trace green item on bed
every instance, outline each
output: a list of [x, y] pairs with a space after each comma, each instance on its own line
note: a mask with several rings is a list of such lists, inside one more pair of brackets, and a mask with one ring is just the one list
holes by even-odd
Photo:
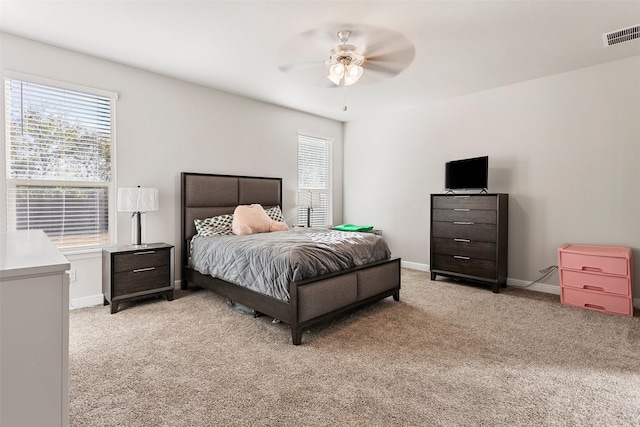
[[334, 226], [335, 231], [336, 230], [342, 231], [346, 231], [365, 232], [373, 230], [373, 226], [366, 226], [351, 224], [341, 224], [343, 225]]

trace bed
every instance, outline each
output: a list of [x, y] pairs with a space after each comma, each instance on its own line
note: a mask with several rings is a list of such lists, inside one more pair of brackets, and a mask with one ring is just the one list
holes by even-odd
[[192, 240], [197, 233], [193, 221], [233, 213], [238, 205], [260, 204], [266, 209], [282, 205], [282, 178], [276, 178], [210, 174], [182, 172], [181, 180], [181, 289], [188, 289], [189, 284], [211, 290], [228, 299], [248, 307], [256, 312], [275, 318], [290, 326], [293, 345], [301, 344], [303, 330], [319, 323], [326, 322], [358, 308], [391, 296], [398, 302], [401, 287], [400, 258], [389, 258], [328, 273], [288, 282], [288, 299], [277, 298], [198, 271], [190, 263], [190, 253]]

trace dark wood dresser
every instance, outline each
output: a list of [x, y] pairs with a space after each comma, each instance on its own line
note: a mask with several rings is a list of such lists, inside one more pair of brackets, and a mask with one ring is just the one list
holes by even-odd
[[111, 304], [111, 313], [117, 313], [119, 302], [150, 296], [165, 295], [168, 301], [173, 300], [174, 286], [174, 246], [163, 243], [156, 243], [138, 247], [134, 246], [120, 246], [103, 248], [102, 257], [102, 286], [104, 298], [104, 305]]
[[508, 194], [483, 194], [461, 195], [431, 194], [430, 259], [431, 280], [435, 280], [437, 275], [490, 284], [494, 293], [498, 293], [500, 286], [506, 285], [507, 271], [508, 215]]

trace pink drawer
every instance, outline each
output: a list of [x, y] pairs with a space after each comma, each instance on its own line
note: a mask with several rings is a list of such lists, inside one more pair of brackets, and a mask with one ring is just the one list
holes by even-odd
[[629, 277], [611, 276], [587, 273], [580, 271], [566, 270], [562, 269], [560, 275], [561, 285], [570, 287], [580, 289], [611, 293], [629, 297], [631, 296], [631, 285]]
[[599, 246], [585, 245], [566, 245], [559, 249], [559, 258], [560, 268], [578, 270], [598, 273], [628, 276], [630, 273], [629, 269], [630, 249], [622, 247]]
[[600, 311], [633, 316], [633, 311], [631, 298], [619, 296], [569, 288], [561, 288], [561, 302], [568, 305]]

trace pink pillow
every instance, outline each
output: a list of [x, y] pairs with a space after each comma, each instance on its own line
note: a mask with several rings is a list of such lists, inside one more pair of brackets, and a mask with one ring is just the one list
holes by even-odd
[[233, 233], [237, 235], [247, 235], [251, 234], [275, 231], [283, 231], [289, 229], [286, 223], [282, 222], [278, 222], [271, 219], [260, 204], [253, 204], [251, 205], [241, 205], [237, 206], [233, 214], [232, 229]]

